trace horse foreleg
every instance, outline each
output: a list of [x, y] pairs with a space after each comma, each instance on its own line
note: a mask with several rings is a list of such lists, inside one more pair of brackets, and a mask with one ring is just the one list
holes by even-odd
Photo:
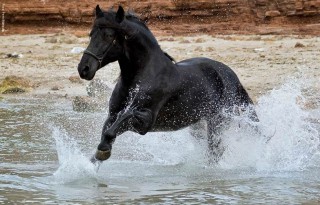
[[102, 132], [100, 144], [99, 144], [96, 152], [94, 156], [91, 160], [93, 162], [98, 161], [96, 160], [102, 161], [107, 160], [111, 155], [111, 153], [112, 145], [117, 135], [118, 133], [118, 135], [124, 132], [126, 130], [124, 129], [120, 129], [124, 121], [129, 117], [130, 117], [130, 113], [123, 110], [124, 111], [119, 112], [116, 119], [111, 124], [108, 120], [106, 121]]
[[142, 135], [145, 135], [151, 128], [154, 122], [153, 117], [151, 110], [147, 109], [141, 109], [137, 110], [134, 110], [133, 112], [133, 116], [134, 117], [130, 118], [129, 123], [131, 125], [130, 129]]
[[129, 120], [131, 120], [131, 124], [134, 130], [141, 134], [145, 134], [150, 130], [153, 123], [151, 111], [148, 109], [125, 109], [118, 113], [117, 118], [111, 126], [105, 126], [101, 137], [101, 141], [98, 147], [97, 151], [95, 155], [95, 159], [100, 161], [107, 160], [111, 155], [112, 144], [117, 136], [130, 129]]

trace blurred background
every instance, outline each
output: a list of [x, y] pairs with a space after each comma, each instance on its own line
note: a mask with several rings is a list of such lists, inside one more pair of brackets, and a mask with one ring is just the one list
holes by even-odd
[[24, 34], [69, 31], [80, 36], [87, 35], [87, 29], [93, 20], [95, 5], [99, 4], [102, 8], [107, 9], [121, 5], [126, 9], [133, 11], [146, 21], [154, 32], [162, 34], [177, 35], [194, 33], [215, 34], [311, 34], [316, 35], [320, 33], [320, 0], [129, 0], [119, 0], [121, 1], [110, 0], [100, 1], [88, 0], [1, 0], [0, 3], [2, 10], [2, 19], [4, 16], [4, 27], [5, 31], [0, 34]]

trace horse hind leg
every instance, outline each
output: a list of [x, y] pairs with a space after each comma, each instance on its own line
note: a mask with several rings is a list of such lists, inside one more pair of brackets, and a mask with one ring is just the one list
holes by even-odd
[[209, 163], [217, 163], [220, 159], [225, 150], [225, 148], [223, 145], [221, 138], [221, 132], [224, 126], [225, 121], [226, 122], [224, 117], [220, 116], [212, 119], [208, 119], [207, 122], [207, 129], [208, 149], [208, 153]]

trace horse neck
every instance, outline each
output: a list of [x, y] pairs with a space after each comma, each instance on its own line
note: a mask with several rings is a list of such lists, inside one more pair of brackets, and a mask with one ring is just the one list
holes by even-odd
[[123, 54], [118, 61], [120, 66], [121, 73], [121, 77], [123, 78], [125, 82], [129, 82], [133, 80], [137, 74], [146, 71], [146, 69], [152, 69], [147, 66], [151, 60], [156, 60], [156, 58], [162, 58], [164, 55], [158, 44], [152, 39], [145, 39], [144, 36], [140, 37], [137, 36], [130, 39], [125, 42], [125, 50]]
[[123, 81], [124, 83], [131, 84], [136, 74], [137, 73], [135, 68], [132, 65], [130, 61], [125, 54], [123, 54], [118, 61], [120, 68], [121, 74], [120, 72], [120, 77]]

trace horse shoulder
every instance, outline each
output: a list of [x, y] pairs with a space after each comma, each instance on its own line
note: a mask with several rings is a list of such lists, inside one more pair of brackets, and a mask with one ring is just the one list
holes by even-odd
[[116, 114], [125, 108], [129, 94], [129, 88], [122, 83], [121, 79], [120, 78], [114, 88], [110, 97], [109, 104], [109, 115]]

